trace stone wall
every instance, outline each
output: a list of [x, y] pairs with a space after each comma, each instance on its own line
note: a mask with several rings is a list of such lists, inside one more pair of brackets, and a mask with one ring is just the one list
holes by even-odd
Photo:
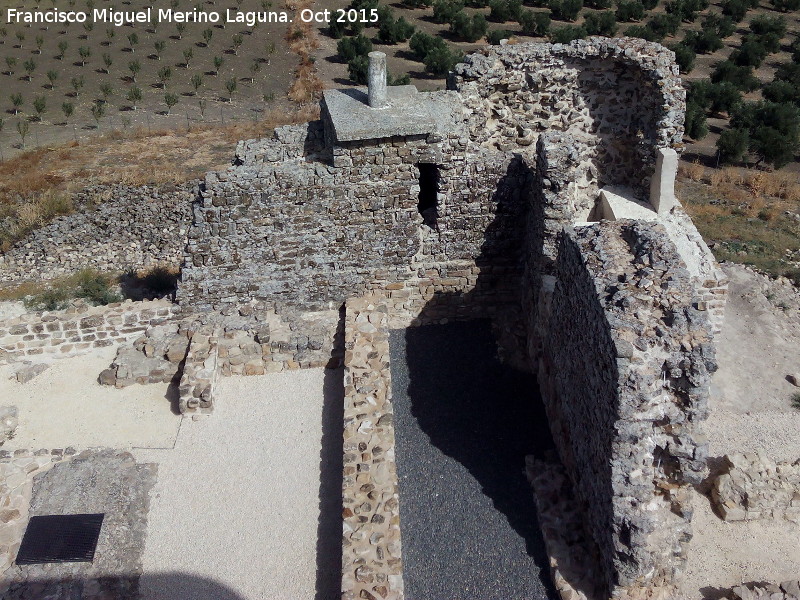
[[705, 314], [693, 307], [697, 297], [689, 274], [661, 225], [632, 221], [616, 221], [564, 230], [554, 268], [550, 310], [529, 310], [539, 322], [530, 325], [543, 338], [537, 374], [556, 446], [585, 512], [587, 526], [604, 559], [605, 581], [610, 590], [667, 585], [682, 568], [691, 531], [687, 487], [704, 479], [706, 448], [694, 439], [695, 427], [706, 415], [710, 373], [716, 369], [709, 325]]
[[344, 445], [344, 464], [342, 493], [343, 512], [342, 599], [403, 600], [403, 590], [398, 483], [394, 457], [395, 447], [389, 361], [388, 312], [385, 306], [368, 298], [348, 300], [346, 307], [344, 339], [345, 352]]
[[[456, 69], [451, 83], [462, 95], [469, 114], [470, 137], [479, 144], [506, 152], [513, 151], [525, 154], [535, 148], [538, 136], [545, 131], [567, 133], [572, 137], [569, 150], [576, 153], [584, 165], [576, 182], [580, 188], [596, 191], [605, 184], [624, 184], [643, 191], [648, 189], [655, 162], [655, 148], [681, 148], [685, 99], [673, 53], [659, 45], [632, 38], [614, 39], [596, 37], [565, 44], [525, 44], [498, 46], [469, 55]], [[588, 217], [588, 206], [578, 211]]]
[[800, 600], [800, 580], [791, 580], [780, 583], [781, 585], [765, 583], [755, 583], [745, 584], [734, 587], [726, 597], [730, 600]]
[[[313, 146], [322, 124], [280, 129], [269, 145], [250, 142], [240, 147], [242, 159], [253, 161], [207, 177], [202, 204], [196, 207], [180, 292], [180, 301], [202, 309], [218, 309], [254, 298], [279, 307], [289, 305], [310, 311], [339, 307], [347, 297], [382, 289], [398, 300], [406, 321], [412, 320], [435, 294], [473, 292], [472, 304], [485, 295], [484, 305], [513, 302], [520, 272], [519, 250], [524, 236], [524, 202], [518, 190], [529, 175], [522, 164], [507, 157], [466, 157], [463, 150], [441, 151], [442, 141], [432, 142], [416, 138], [394, 138], [336, 147], [338, 160], [348, 159], [350, 166], [337, 168], [305, 158], [275, 164], [267, 158], [292, 156]], [[441, 159], [437, 229], [425, 225], [417, 207], [419, 192], [419, 162], [432, 153]], [[300, 132], [312, 141], [295, 141]]]
[[[346, 344], [375, 344], [373, 374], [358, 370], [365, 385], [348, 388], [346, 411], [384, 385], [379, 332], [372, 316], [394, 327], [491, 315], [503, 340], [506, 358], [539, 372], [561, 458], [578, 496], [592, 537], [607, 560], [601, 565], [606, 587], [616, 591], [669, 583], [681, 565], [690, 534], [686, 487], [704, 476], [704, 448], [693, 440], [694, 426], [705, 417], [708, 373], [715, 368], [707, 311], [725, 282], [712, 277], [703, 297], [704, 279], [690, 274], [663, 226], [647, 222], [607, 222], [570, 229], [598, 218], [595, 205], [600, 187], [624, 184], [646, 198], [658, 149], [681, 149], [685, 95], [671, 51], [643, 40], [590, 38], [566, 45], [525, 44], [494, 47], [468, 57], [451, 78], [451, 91], [415, 96], [411, 89], [405, 102], [431, 120], [429, 133], [402, 133], [390, 119], [366, 112], [381, 135], [341, 136], [359, 130], [350, 122], [333, 122], [338, 109], [326, 99], [320, 122], [277, 129], [273, 139], [242, 142], [233, 167], [207, 176], [194, 210], [179, 296], [184, 306], [225, 311], [254, 301], [277, 313], [337, 310], [347, 298], [368, 296], [389, 314], [348, 303]], [[358, 563], [345, 535], [344, 591], [369, 597], [386, 570], [373, 547], [358, 547], [370, 557]], [[366, 450], [375, 440], [370, 402], [354, 414]], [[230, 336], [247, 357], [235, 360], [257, 366], [259, 341], [238, 332]], [[420, 211], [421, 192], [431, 192], [420, 165], [436, 166], [436, 206]], [[354, 453], [346, 448], [346, 468], [359, 478], [372, 468]], [[364, 525], [346, 491], [345, 529]], [[374, 503], [358, 501], [357, 506], [373, 511]], [[346, 439], [352, 435], [353, 422], [346, 421]], [[382, 396], [379, 410], [391, 410]]]
[[76, 193], [73, 199], [75, 212], [58, 218], [18, 242], [7, 252], [0, 255], [0, 284], [24, 280], [51, 280], [87, 268], [116, 272], [146, 268], [158, 265], [180, 266], [191, 220], [191, 205], [196, 195], [197, 182], [175, 185], [150, 186], [104, 185], [90, 186]]
[[[534, 177], [536, 142], [541, 131], [566, 131], [569, 144], [564, 149], [576, 164], [571, 176], [571, 210], [579, 221], [587, 219], [599, 185], [609, 182], [643, 186], [649, 180], [657, 148], [680, 144], [684, 100], [671, 51], [639, 40], [602, 40], [598, 38], [569, 45], [527, 44], [497, 48], [470, 56], [451, 81], [454, 91], [425, 94], [424, 105], [435, 107], [436, 125], [431, 133], [336, 142], [323, 113], [323, 121], [277, 129], [272, 140], [252, 140], [239, 143], [236, 164], [226, 171], [208, 174], [196, 207], [184, 264], [180, 300], [205, 311], [253, 299], [314, 310], [337, 308], [349, 297], [397, 285], [413, 299], [429, 296], [429, 283], [452, 295], [470, 293], [471, 304], [496, 305], [519, 290], [528, 207], [527, 193]], [[418, 210], [421, 163], [438, 166], [438, 201], [434, 215], [427, 223]], [[475, 285], [436, 273], [450, 270], [479, 272]], [[407, 309], [405, 319], [411, 321], [428, 302], [424, 300]]]
[[57, 312], [29, 313], [0, 323], [0, 363], [13, 363], [28, 357], [65, 357], [83, 353], [92, 348], [103, 347], [138, 337], [150, 326], [160, 324], [180, 313], [180, 307], [165, 300], [138, 302], [126, 302], [94, 307], [84, 305]]
[[800, 524], [800, 460], [790, 463], [777, 463], [761, 452], [754, 454], [724, 456], [725, 465], [721, 473], [714, 479], [711, 492], [712, 503], [718, 515], [727, 521], [739, 521], [761, 519], [784, 519]]

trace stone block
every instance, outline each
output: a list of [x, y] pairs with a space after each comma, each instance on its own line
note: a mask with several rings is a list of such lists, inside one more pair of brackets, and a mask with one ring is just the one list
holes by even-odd
[[650, 191], [650, 203], [655, 211], [660, 214], [668, 213], [676, 204], [676, 200], [674, 188], [677, 175], [678, 163], [678, 156], [676, 151], [670, 148], [659, 148], [657, 154], [655, 172], [651, 178]]
[[32, 364], [28, 363], [16, 371], [15, 376], [16, 380], [20, 383], [26, 383], [45, 371], [49, 368], [49, 365], [45, 363], [38, 363]]

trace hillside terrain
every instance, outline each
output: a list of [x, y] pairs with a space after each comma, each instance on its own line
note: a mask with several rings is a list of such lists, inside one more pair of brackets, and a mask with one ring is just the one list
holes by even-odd
[[[563, 41], [592, 33], [641, 36], [676, 49], [690, 97], [686, 138], [679, 195], [719, 259], [747, 263], [772, 274], [800, 278], [800, 163], [796, 154], [775, 173], [769, 160], [750, 152], [726, 167], [716, 146], [721, 135], [730, 130], [737, 108], [784, 90], [791, 105], [791, 85], [800, 86], [798, 81], [774, 83], [777, 75], [797, 75], [800, 10], [789, 0], [622, 0], [612, 5], [612, 0], [405, 0], [334, 0], [328, 4], [334, 23], [299, 24], [261, 23], [252, 28], [242, 24], [169, 23], [42, 25], [0, 24], [0, 111], [0, 252], [23, 240], [28, 232], [76, 208], [71, 196], [82, 187], [99, 183], [180, 183], [229, 164], [236, 140], [266, 135], [272, 125], [308, 119], [322, 88], [363, 83], [365, 53], [374, 48], [388, 53], [392, 82], [410, 81], [425, 91], [445, 88], [445, 72], [466, 53], [506, 38], [518, 41]], [[296, 17], [300, 9], [315, 6], [306, 1], [209, 0], [193, 5], [184, 0], [158, 1], [153, 7], [221, 12], [284, 11]], [[133, 10], [145, 8], [145, 0], [53, 0], [53, 6], [63, 10], [102, 8]], [[700, 88], [718, 77], [719, 65], [729, 59], [754, 77], [746, 87], [722, 79], [711, 92]], [[356, 23], [337, 23], [337, 9], [358, 9]], [[16, 3], [5, 0], [1, 7], [35, 8], [33, 0]], [[379, 23], [357, 23], [375, 7]], [[745, 50], [754, 54], [753, 60], [741, 58]]]

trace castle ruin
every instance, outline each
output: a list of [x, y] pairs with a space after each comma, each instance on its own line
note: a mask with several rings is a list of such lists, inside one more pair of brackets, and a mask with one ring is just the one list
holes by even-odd
[[194, 319], [182, 348], [181, 409], [186, 414], [211, 412], [216, 374], [255, 374], [284, 369], [323, 366], [340, 357], [345, 367], [343, 598], [403, 598], [397, 479], [394, 467], [388, 329], [490, 316], [502, 357], [514, 366], [536, 374], [556, 447], [590, 538], [600, 557], [599, 582], [609, 597], [645, 597], [654, 588], [669, 589], [680, 572], [691, 536], [687, 490], [706, 476], [706, 446], [696, 429], [707, 413], [709, 379], [716, 367], [713, 338], [722, 324], [726, 279], [673, 193], [678, 154], [682, 148], [685, 97], [672, 51], [639, 39], [590, 38], [566, 44], [506, 44], [470, 55], [451, 74], [447, 91], [420, 93], [412, 86], [386, 87], [385, 57], [373, 52], [368, 89], [325, 90], [320, 121], [278, 128], [272, 139], [240, 141], [232, 168], [207, 175], [195, 204], [178, 297], [181, 313]]

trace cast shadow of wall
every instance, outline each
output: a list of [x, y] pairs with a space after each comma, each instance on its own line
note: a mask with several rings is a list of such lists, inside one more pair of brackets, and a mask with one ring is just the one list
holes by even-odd
[[324, 380], [324, 401], [322, 419], [322, 440], [320, 458], [319, 516], [317, 532], [316, 563], [316, 592], [314, 600], [335, 600], [341, 596], [342, 547], [342, 484], [343, 462], [343, 440], [342, 433], [344, 413], [344, 370], [342, 366], [334, 369], [326, 369]]
[[50, 599], [55, 600], [98, 600], [102, 598], [112, 598], [116, 600], [246, 600], [245, 597], [223, 583], [181, 572], [168, 572], [156, 574], [147, 574], [139, 576], [128, 574], [94, 578], [52, 579], [34, 580], [12, 585], [2, 596], [4, 600]]
[[[533, 576], [550, 599], [557, 597], [549, 576], [549, 564], [539, 526], [532, 492], [525, 474], [525, 456], [542, 456], [553, 447], [535, 377], [500, 362], [487, 311], [482, 310], [487, 297], [507, 298], [509, 290], [519, 289], [524, 258], [525, 226], [529, 200], [527, 187], [532, 180], [531, 170], [519, 156], [510, 161], [506, 174], [498, 181], [492, 200], [497, 205], [494, 217], [485, 229], [480, 253], [476, 261], [482, 272], [473, 291], [466, 293], [437, 293], [423, 309], [421, 314], [442, 315], [443, 306], [452, 306], [456, 313], [482, 315], [484, 319], [418, 327], [392, 332], [393, 359], [398, 355], [406, 365], [392, 365], [395, 394], [407, 392], [411, 415], [434, 447], [463, 466], [524, 543], [525, 551], [539, 568], [539, 573]], [[398, 468], [401, 472], [401, 515], [403, 511], [403, 482], [413, 478], [438, 477], [424, 462], [425, 457], [402, 457], [403, 433], [398, 432]], [[485, 570], [487, 581], [496, 576], [498, 582], [509, 575], [492, 571], [499, 568], [503, 558], [480, 554], [482, 541], [477, 539], [470, 557], [453, 556], [452, 561], [469, 560], [476, 570]], [[448, 511], [469, 510], [469, 506], [448, 507], [431, 497], [430, 510], [442, 523], [453, 516]], [[441, 531], [424, 532], [431, 540], [420, 543], [416, 555], [428, 544], [426, 551], [458, 552], [447, 548], [447, 540], [433, 540]], [[413, 549], [406, 545], [412, 542], [404, 536], [407, 588], [412, 577], [409, 570], [414, 568]], [[402, 472], [403, 462], [407, 465], [406, 473]]]

